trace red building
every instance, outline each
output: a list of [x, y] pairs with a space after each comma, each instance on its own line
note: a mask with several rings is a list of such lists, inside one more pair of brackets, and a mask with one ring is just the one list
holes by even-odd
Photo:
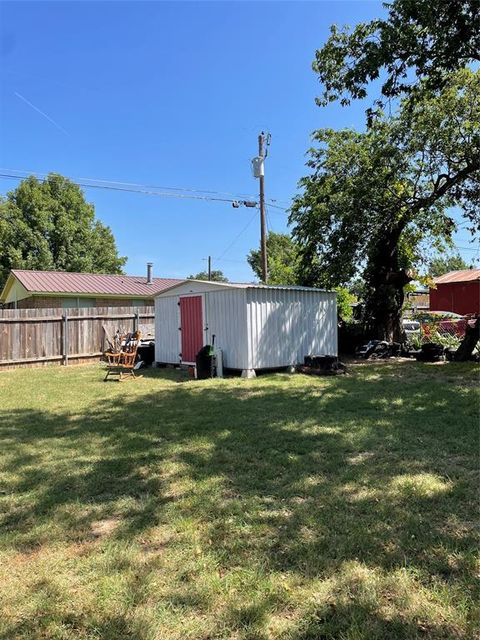
[[468, 270], [453, 271], [438, 277], [434, 279], [437, 288], [430, 288], [430, 311], [449, 311], [463, 315], [470, 314], [480, 314], [480, 269], [470, 269]]

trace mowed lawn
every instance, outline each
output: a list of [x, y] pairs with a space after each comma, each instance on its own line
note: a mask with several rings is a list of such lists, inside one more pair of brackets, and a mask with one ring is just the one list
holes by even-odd
[[135, 382], [103, 383], [101, 366], [12, 370], [0, 374], [0, 639], [78, 640], [269, 639], [294, 640], [474, 639], [479, 632], [477, 551], [479, 440], [478, 369], [472, 364], [387, 363], [353, 366], [348, 376], [318, 378], [277, 374], [247, 380], [180, 381], [177, 371], [156, 369]]

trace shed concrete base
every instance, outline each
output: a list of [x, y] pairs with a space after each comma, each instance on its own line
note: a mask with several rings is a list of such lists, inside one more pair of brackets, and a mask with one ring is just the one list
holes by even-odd
[[241, 375], [242, 378], [253, 379], [251, 378], [256, 378], [256, 374], [254, 369], [243, 369]]

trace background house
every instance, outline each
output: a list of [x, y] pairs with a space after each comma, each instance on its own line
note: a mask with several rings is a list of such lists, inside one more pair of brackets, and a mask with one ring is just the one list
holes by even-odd
[[469, 270], [453, 271], [433, 279], [437, 288], [430, 288], [430, 310], [435, 311], [451, 311], [462, 315], [469, 314], [480, 314], [480, 269], [467, 269]]
[[153, 306], [155, 296], [163, 290], [181, 281], [169, 278], [152, 278], [150, 265], [145, 276], [133, 276], [27, 270], [12, 270], [0, 295], [0, 303], [7, 308], [61, 308], [110, 307], [114, 306], [125, 307]]

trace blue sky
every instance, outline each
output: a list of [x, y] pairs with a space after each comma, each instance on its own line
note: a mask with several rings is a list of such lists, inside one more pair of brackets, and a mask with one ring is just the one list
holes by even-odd
[[[5, 168], [153, 185], [201, 189], [238, 194], [256, 194], [258, 186], [250, 171], [250, 160], [257, 152], [257, 135], [263, 128], [271, 133], [272, 141], [266, 165], [266, 196], [288, 204], [302, 175], [311, 132], [320, 127], [362, 126], [365, 104], [357, 103], [346, 110], [335, 104], [321, 110], [313, 103], [320, 86], [310, 66], [315, 52], [328, 36], [330, 23], [351, 24], [381, 15], [382, 3], [366, 1], [298, 2], [199, 2], [14, 2], [1, 4], [2, 43], [0, 69], [0, 167]], [[86, 198], [95, 204], [97, 216], [112, 228], [121, 254], [128, 256], [127, 273], [143, 274], [146, 261], [154, 261], [155, 275], [182, 277], [206, 268], [206, 256], [232, 280], [250, 280], [254, 277], [244, 259], [250, 248], [258, 246], [259, 226], [257, 210], [233, 207], [226, 203], [156, 197], [88, 188]], [[286, 231], [286, 213], [269, 209], [269, 229]], [[1, 181], [0, 194], [14, 187], [15, 181]], [[456, 240], [462, 246], [469, 247], [465, 231]], [[461, 251], [469, 260], [475, 253]]]

